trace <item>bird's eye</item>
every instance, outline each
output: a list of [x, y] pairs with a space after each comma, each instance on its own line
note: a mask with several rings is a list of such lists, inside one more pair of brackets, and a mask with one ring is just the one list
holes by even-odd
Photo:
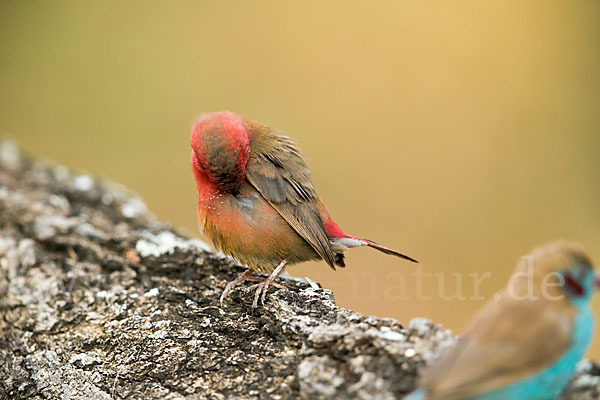
[[571, 274], [568, 273], [564, 274], [566, 288], [567, 287], [571, 293], [578, 297], [582, 297], [585, 293], [584, 289], [577, 279], [575, 279]]

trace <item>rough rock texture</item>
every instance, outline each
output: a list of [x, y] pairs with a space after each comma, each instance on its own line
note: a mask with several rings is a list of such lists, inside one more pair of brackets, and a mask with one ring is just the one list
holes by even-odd
[[[272, 290], [267, 304], [251, 313], [252, 292], [246, 289], [233, 292], [229, 301], [220, 306], [218, 298], [226, 283], [243, 271], [234, 262], [213, 253], [199, 240], [189, 240], [154, 219], [139, 199], [116, 186], [71, 173], [66, 168], [29, 161], [10, 142], [0, 142], [0, 399], [219, 399], [232, 398], [399, 399], [413, 388], [419, 369], [455, 340], [454, 334], [424, 319], [414, 319], [405, 329], [398, 321], [365, 316], [335, 306], [332, 294], [313, 282], [289, 278], [284, 283], [290, 290]], [[569, 399], [599, 399], [600, 390], [600, 366], [586, 360], [580, 364], [580, 374], [571, 385]]]

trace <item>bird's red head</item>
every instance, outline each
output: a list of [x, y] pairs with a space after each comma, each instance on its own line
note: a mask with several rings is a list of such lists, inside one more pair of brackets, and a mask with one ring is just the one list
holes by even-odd
[[198, 183], [205, 178], [220, 190], [225, 191], [235, 191], [243, 181], [245, 177], [245, 167], [249, 157], [250, 150], [249, 146], [252, 134], [247, 124], [242, 118], [231, 112], [222, 111], [203, 115], [196, 121], [193, 127], [190, 139], [192, 150], [191, 164]]

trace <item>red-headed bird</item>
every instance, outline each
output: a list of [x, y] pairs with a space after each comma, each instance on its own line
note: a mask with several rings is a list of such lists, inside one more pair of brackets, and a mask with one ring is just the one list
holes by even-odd
[[[192, 149], [191, 164], [198, 191], [198, 220], [205, 234], [220, 251], [247, 266], [248, 270], [227, 285], [221, 297], [222, 302], [232, 289], [247, 280], [258, 281], [252, 308], [257, 307], [259, 296], [263, 304], [269, 286], [286, 265], [312, 260], [324, 259], [333, 270], [337, 266], [344, 267], [344, 251], [351, 247], [366, 246], [415, 262], [412, 258], [368, 240], [346, 234], [331, 218], [327, 210], [320, 200], [314, 188], [310, 171], [305, 158], [296, 145], [294, 140], [278, 131], [227, 111], [204, 114], [193, 126], [190, 140]], [[256, 270], [271, 274], [265, 279], [251, 276]]]

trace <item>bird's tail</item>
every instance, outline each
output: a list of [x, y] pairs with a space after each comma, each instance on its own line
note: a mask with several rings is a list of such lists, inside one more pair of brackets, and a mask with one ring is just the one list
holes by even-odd
[[418, 261], [406, 255], [394, 250], [376, 243], [367, 239], [358, 239], [362, 241], [368, 246], [382, 252], [386, 254], [390, 254], [396, 256], [413, 262], [418, 263]]

